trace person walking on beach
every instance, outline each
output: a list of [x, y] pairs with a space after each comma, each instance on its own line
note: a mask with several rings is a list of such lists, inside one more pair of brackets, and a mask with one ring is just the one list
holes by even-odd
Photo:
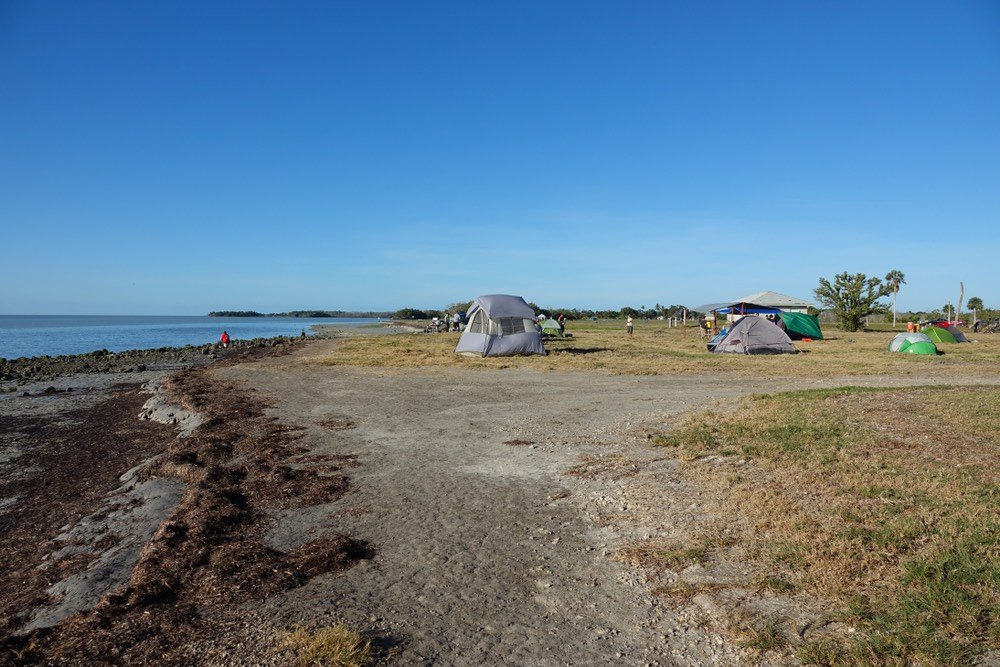
[[633, 333], [633, 320], [632, 316], [628, 316], [626, 322], [626, 331], [628, 336], [631, 337]]
[[228, 348], [230, 343], [230, 338], [229, 334], [225, 331], [223, 331], [220, 337], [220, 341], [223, 347], [224, 348]]

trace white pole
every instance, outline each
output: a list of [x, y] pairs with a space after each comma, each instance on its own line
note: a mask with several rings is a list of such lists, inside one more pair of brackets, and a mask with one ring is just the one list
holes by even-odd
[[955, 318], [956, 321], [960, 319], [961, 313], [964, 297], [964, 282], [960, 282], [960, 294], [959, 299], [957, 304], [957, 308]]

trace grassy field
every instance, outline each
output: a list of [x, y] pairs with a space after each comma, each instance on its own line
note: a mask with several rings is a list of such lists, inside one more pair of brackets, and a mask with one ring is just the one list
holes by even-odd
[[716, 355], [708, 352], [695, 326], [684, 330], [668, 328], [665, 322], [637, 322], [633, 338], [626, 337], [623, 321], [569, 322], [567, 329], [574, 338], [546, 340], [547, 356], [481, 359], [458, 356], [454, 352], [459, 333], [386, 336], [366, 336], [343, 339], [333, 352], [314, 359], [325, 364], [393, 368], [455, 367], [485, 368], [525, 367], [551, 371], [566, 370], [593, 371], [610, 374], [639, 375], [730, 372], [752, 377], [826, 377], [885, 375], [901, 376], [916, 375], [938, 378], [995, 376], [1000, 374], [1000, 336], [987, 334], [972, 338], [974, 343], [937, 346], [945, 353], [934, 358], [890, 353], [886, 349], [893, 332], [868, 332], [846, 333], [833, 329], [826, 329], [827, 340], [795, 344], [802, 353], [795, 355], [760, 356]]
[[[829, 601], [840, 611], [831, 617], [861, 630], [852, 640], [833, 636], [805, 644], [797, 654], [809, 664], [967, 665], [986, 647], [1000, 648], [1000, 387], [948, 387], [883, 390], [847, 388], [757, 396], [744, 400], [735, 413], [694, 415], [680, 430], [656, 436], [652, 441], [684, 460], [685, 475], [715, 489], [723, 497], [728, 529], [736, 544], [764, 569], [763, 581], [780, 582], [784, 591]], [[720, 474], [719, 466], [701, 462], [709, 453], [752, 462]]]

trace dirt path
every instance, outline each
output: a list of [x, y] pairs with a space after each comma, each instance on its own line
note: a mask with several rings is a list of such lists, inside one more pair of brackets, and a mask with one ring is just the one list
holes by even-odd
[[[292, 593], [268, 599], [262, 613], [280, 625], [329, 617], [378, 632], [392, 648], [391, 661], [400, 663], [557, 665], [564, 664], [739, 664], [751, 656], [691, 618], [671, 611], [647, 593], [641, 575], [610, 558], [623, 537], [594, 519], [623, 497], [614, 475], [573, 477], [564, 473], [585, 459], [610, 460], [623, 453], [651, 459], [654, 455], [635, 435], [643, 424], [663, 424], [720, 399], [748, 393], [845, 384], [851, 380], [737, 383], [686, 377], [620, 377], [516, 370], [401, 373], [309, 365], [294, 356], [216, 370], [216, 376], [256, 389], [274, 405], [270, 413], [288, 424], [308, 428], [300, 443], [316, 455], [356, 455], [359, 466], [351, 472], [355, 491], [336, 503], [281, 514], [270, 537], [276, 548], [289, 549], [330, 525], [375, 547], [378, 556], [337, 577], [319, 577]], [[865, 377], [854, 384], [921, 384], [920, 379], [886, 380]]]

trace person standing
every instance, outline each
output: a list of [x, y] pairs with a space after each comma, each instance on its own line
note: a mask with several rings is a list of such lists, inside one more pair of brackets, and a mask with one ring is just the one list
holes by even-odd
[[223, 331], [220, 337], [220, 342], [223, 348], [228, 348], [230, 343], [230, 337], [227, 331]]
[[633, 320], [632, 316], [628, 316], [626, 322], [626, 331], [628, 336], [631, 337], [633, 333]]

